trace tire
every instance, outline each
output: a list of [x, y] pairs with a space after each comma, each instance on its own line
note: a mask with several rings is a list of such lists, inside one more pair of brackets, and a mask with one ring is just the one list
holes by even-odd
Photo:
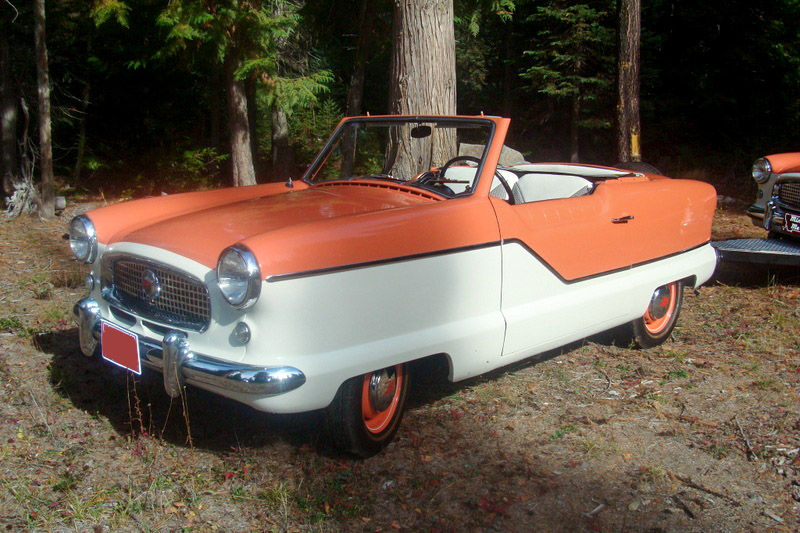
[[613, 166], [615, 168], [637, 172], [642, 172], [646, 173], [662, 175], [661, 171], [655, 167], [647, 163], [634, 161], [629, 161], [625, 162], [619, 162]]
[[408, 368], [406, 364], [400, 364], [349, 379], [343, 383], [326, 413], [326, 429], [332, 444], [341, 451], [365, 458], [372, 456], [384, 449], [395, 436], [404, 412], [409, 380]]
[[683, 282], [678, 281], [656, 288], [647, 309], [642, 317], [633, 321], [632, 326], [633, 340], [641, 348], [651, 348], [662, 344], [670, 335], [676, 323], [680, 313], [683, 297]]

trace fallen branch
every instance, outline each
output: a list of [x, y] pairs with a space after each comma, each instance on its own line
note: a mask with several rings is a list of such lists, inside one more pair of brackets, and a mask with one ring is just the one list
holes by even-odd
[[750, 442], [743, 428], [738, 420], [738, 413], [734, 418], [742, 437], [746, 445], [748, 453], [748, 460], [757, 460], [758, 458], [754, 451]]
[[670, 471], [667, 475], [674, 480], [677, 480], [692, 488], [699, 490], [724, 499], [735, 505], [740, 505], [739, 501], [719, 491], [712, 489], [694, 481], [690, 477], [681, 475]]
[[671, 497], [674, 502], [692, 519], [696, 518], [695, 514], [684, 501], [680, 498], [678, 494], [676, 494]]

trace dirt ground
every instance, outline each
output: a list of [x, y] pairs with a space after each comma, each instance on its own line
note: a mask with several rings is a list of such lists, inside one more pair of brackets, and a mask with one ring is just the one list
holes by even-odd
[[[448, 384], [436, 360], [416, 369], [409, 409], [396, 440], [380, 456], [361, 461], [335, 455], [320, 435], [320, 415], [282, 416], [263, 414], [190, 387], [184, 402], [169, 402], [157, 374], [134, 380], [123, 371], [80, 354], [70, 308], [83, 294], [84, 269], [72, 260], [62, 235], [70, 216], [87, 208], [84, 204], [51, 223], [29, 218], [0, 222], [0, 516], [0, 525], [9, 530], [144, 531], [417, 531], [798, 531], [800, 524], [800, 272], [721, 264], [714, 280], [695, 293], [687, 291], [678, 328], [664, 346], [642, 352], [604, 335], [467, 382]], [[745, 203], [722, 198], [713, 237], [763, 236], [743, 214]]]

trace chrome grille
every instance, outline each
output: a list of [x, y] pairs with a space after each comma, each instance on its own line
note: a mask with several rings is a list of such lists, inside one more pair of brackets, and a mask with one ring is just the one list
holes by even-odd
[[785, 182], [781, 184], [778, 192], [779, 200], [783, 203], [800, 208], [800, 182], [793, 182]]
[[[110, 299], [140, 316], [165, 323], [196, 330], [204, 330], [210, 322], [210, 303], [207, 287], [198, 279], [159, 264], [140, 259], [124, 257], [113, 257], [109, 265], [111, 284]], [[147, 297], [143, 284], [143, 275], [146, 270], [150, 270], [156, 275], [161, 289], [157, 298], [151, 299]]]

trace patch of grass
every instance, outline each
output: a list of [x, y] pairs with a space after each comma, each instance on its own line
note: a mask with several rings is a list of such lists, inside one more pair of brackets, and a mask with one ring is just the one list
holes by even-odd
[[729, 455], [731, 448], [728, 446], [714, 444], [716, 445], [712, 445], [709, 451], [713, 457], [717, 459], [721, 459]]
[[640, 474], [642, 478], [650, 482], [654, 482], [662, 480], [667, 477], [667, 471], [664, 467], [660, 465], [654, 466], [643, 466], [640, 471]]
[[22, 320], [16, 316], [12, 316], [8, 317], [0, 317], [0, 330], [8, 332], [12, 332], [15, 330], [21, 329], [23, 326]]
[[770, 377], [765, 379], [757, 380], [752, 383], [757, 388], [763, 391], [767, 391], [782, 392], [784, 389], [784, 385], [779, 381]]
[[52, 286], [56, 288], [68, 288], [73, 289], [83, 287], [86, 274], [82, 268], [76, 268], [65, 270], [60, 270], [52, 272], [49, 281]]
[[550, 440], [558, 440], [562, 438], [568, 434], [575, 431], [578, 428], [575, 426], [570, 424], [562, 427], [558, 429], [550, 435]]
[[667, 372], [667, 377], [671, 378], [672, 379], [685, 379], [690, 377], [690, 374], [684, 370], [675, 370]]
[[581, 445], [586, 455], [591, 458], [596, 458], [607, 455], [619, 453], [619, 447], [616, 443], [603, 440], [599, 440], [591, 438], [585, 438], [581, 440]]
[[53, 490], [60, 492], [65, 492], [70, 491], [76, 488], [80, 480], [71, 472], [68, 470], [61, 475], [61, 479], [52, 485]]

